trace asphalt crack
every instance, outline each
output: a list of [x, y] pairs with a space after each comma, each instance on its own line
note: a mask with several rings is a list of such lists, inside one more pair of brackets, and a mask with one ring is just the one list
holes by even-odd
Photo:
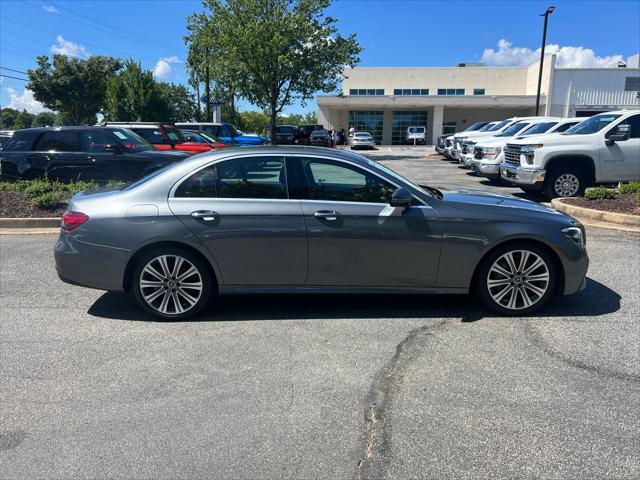
[[366, 398], [365, 420], [366, 432], [362, 456], [358, 461], [356, 467], [356, 479], [360, 480], [372, 476], [369, 472], [378, 468], [384, 469], [383, 461], [391, 456], [391, 437], [389, 431], [390, 424], [384, 424], [387, 420], [386, 413], [390, 410], [393, 400], [394, 394], [400, 391], [404, 380], [403, 371], [416, 357], [424, 352], [424, 348], [433, 340], [436, 332], [451, 324], [451, 320], [444, 320], [435, 324], [427, 324], [413, 330], [398, 344], [394, 355], [377, 373]]
[[601, 366], [589, 364], [580, 360], [570, 357], [553, 348], [534, 327], [531, 322], [527, 321], [524, 325], [525, 335], [533, 345], [549, 356], [571, 367], [601, 376], [629, 382], [640, 382], [640, 375], [636, 374], [617, 371]]

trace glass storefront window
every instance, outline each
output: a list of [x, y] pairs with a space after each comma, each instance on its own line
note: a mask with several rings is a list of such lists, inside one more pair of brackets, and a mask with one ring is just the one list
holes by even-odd
[[443, 134], [452, 135], [456, 133], [456, 129], [457, 125], [456, 126], [456, 121], [446, 121], [448, 122], [443, 122], [442, 129]]
[[394, 111], [392, 118], [392, 144], [396, 145], [405, 143], [406, 131], [409, 126], [422, 126], [427, 127], [428, 112], [424, 111]]
[[382, 136], [384, 115], [382, 111], [350, 111], [348, 119], [349, 126], [353, 126], [358, 131], [369, 132], [372, 136], [376, 144], [380, 144], [382, 141]]

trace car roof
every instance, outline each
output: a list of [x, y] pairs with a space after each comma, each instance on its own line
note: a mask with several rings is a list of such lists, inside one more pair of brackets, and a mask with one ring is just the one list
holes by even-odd
[[165, 123], [159, 122], [105, 122], [101, 125], [106, 126], [118, 126], [126, 128], [136, 127], [139, 128], [151, 128], [163, 126], [172, 126], [173, 124], [169, 122]]
[[24, 129], [17, 130], [14, 132], [22, 132], [27, 131], [31, 132], [52, 131], [61, 131], [94, 130], [102, 130], [104, 129], [127, 128], [121, 125], [108, 125], [104, 126], [100, 125], [95, 125], [91, 126], [68, 126], [46, 127], [36, 127]]
[[191, 125], [216, 126], [221, 126], [225, 124], [226, 123], [206, 122], [175, 122], [176, 127], [177, 126]]

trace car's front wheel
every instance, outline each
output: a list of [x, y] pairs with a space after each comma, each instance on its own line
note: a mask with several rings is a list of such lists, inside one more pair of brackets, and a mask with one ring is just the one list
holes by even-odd
[[572, 167], [560, 167], [552, 170], [546, 175], [543, 186], [543, 190], [546, 196], [551, 199], [559, 197], [567, 197], [582, 196], [586, 188], [586, 177], [581, 169]]
[[484, 259], [477, 276], [476, 289], [483, 303], [493, 310], [503, 314], [512, 316], [528, 314], [546, 305], [553, 295], [557, 276], [554, 263], [548, 253], [542, 248], [534, 244], [524, 243], [514, 243], [497, 249]]
[[139, 259], [133, 273], [132, 283], [134, 296], [139, 304], [145, 311], [158, 318], [165, 320], [183, 320], [196, 314], [208, 303], [212, 289], [212, 278], [206, 265], [200, 257], [189, 251], [178, 248], [162, 248], [150, 252]]

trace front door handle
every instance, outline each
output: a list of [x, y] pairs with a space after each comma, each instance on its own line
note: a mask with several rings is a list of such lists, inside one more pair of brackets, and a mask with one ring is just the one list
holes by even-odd
[[205, 221], [213, 221], [217, 220], [220, 216], [217, 212], [209, 210], [199, 210], [193, 212], [190, 214], [193, 219]]
[[322, 210], [314, 212], [314, 217], [319, 219], [331, 221], [335, 221], [339, 219], [341, 215], [339, 212], [327, 210]]

